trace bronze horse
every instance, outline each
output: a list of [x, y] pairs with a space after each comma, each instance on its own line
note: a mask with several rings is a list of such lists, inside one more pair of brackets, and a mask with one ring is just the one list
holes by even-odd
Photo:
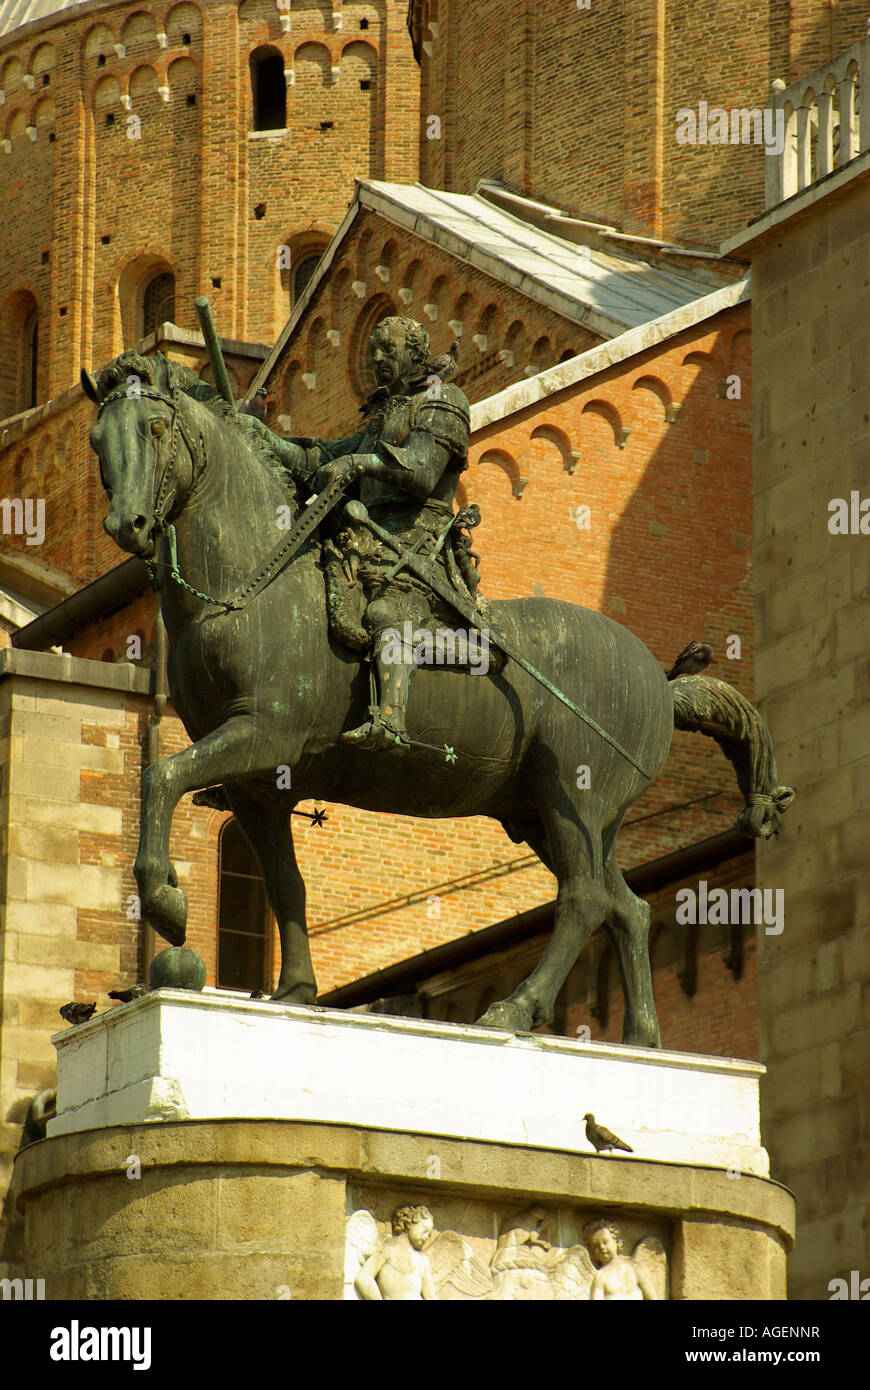
[[[219, 784], [256, 853], [281, 936], [282, 964], [275, 999], [311, 1005], [317, 993], [307, 936], [304, 883], [296, 864], [289, 812], [297, 802], [312, 798], [416, 817], [491, 816], [500, 822], [514, 841], [526, 841], [558, 879], [554, 931], [538, 965], [508, 999], [493, 1004], [479, 1022], [517, 1032], [551, 1021], [558, 992], [589, 936], [602, 925], [618, 956], [625, 1000], [624, 1042], [660, 1046], [648, 953], [649, 907], [626, 886], [613, 847], [621, 820], [665, 764], [675, 726], [714, 736], [734, 765], [747, 804], [738, 823], [748, 835], [777, 834], [789, 789], [778, 788], [770, 737], [758, 712], [731, 685], [700, 675], [668, 682], [657, 660], [630, 631], [597, 612], [543, 597], [491, 603], [491, 624], [627, 750], [646, 776], [515, 663], [481, 676], [446, 666], [418, 671], [407, 710], [408, 729], [421, 746], [401, 756], [349, 748], [339, 736], [357, 723], [370, 698], [367, 662], [334, 642], [329, 630], [317, 534], [244, 608], [222, 606], [256, 577], [283, 537], [278, 518], [302, 513], [306, 498], [263, 441], [191, 372], [158, 355], [145, 359], [128, 350], [102, 372], [98, 383], [83, 370], [83, 389], [100, 410], [90, 435], [110, 505], [104, 527], [122, 549], [154, 562], [169, 641], [168, 689], [193, 745], [148, 767], [143, 775], [140, 843], [135, 868], [143, 917], [173, 945], [184, 942], [187, 905], [169, 856], [173, 812], [182, 795]], [[292, 791], [278, 787], [280, 768], [292, 769]]]

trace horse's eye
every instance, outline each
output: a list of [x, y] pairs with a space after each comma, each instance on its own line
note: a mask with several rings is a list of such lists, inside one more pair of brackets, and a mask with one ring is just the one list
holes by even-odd
[[153, 436], [161, 436], [165, 431], [165, 422], [160, 419], [154, 419], [151, 424], [151, 432]]

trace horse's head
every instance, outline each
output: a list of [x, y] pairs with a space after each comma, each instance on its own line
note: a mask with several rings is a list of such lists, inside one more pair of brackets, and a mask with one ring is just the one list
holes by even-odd
[[[101, 480], [109, 501], [109, 511], [103, 527], [121, 549], [149, 559], [154, 553], [155, 541], [182, 490], [192, 482], [194, 445], [179, 406], [179, 395], [174, 367], [162, 354], [146, 358], [128, 349], [100, 373], [98, 382], [82, 368], [81, 383], [86, 395], [98, 406], [98, 417], [90, 432], [90, 442], [99, 459]], [[179, 451], [179, 435], [188, 447]]]

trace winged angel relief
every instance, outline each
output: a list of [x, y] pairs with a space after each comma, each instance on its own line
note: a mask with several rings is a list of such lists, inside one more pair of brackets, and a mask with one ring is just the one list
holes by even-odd
[[367, 1300], [513, 1300], [663, 1300], [667, 1298], [667, 1259], [662, 1243], [652, 1236], [639, 1239], [630, 1257], [623, 1254], [623, 1236], [617, 1223], [607, 1218], [592, 1221], [584, 1228], [584, 1243], [567, 1248], [552, 1245], [539, 1234], [548, 1213], [537, 1205], [501, 1222], [500, 1233], [488, 1259], [457, 1231], [436, 1232], [428, 1207], [405, 1205], [393, 1212], [390, 1232], [383, 1232], [369, 1210], [361, 1209], [348, 1218], [345, 1269], [346, 1297]]

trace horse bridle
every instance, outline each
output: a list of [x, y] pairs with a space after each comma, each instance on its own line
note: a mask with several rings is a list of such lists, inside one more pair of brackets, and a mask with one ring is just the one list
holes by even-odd
[[[344, 486], [327, 489], [307, 509], [262, 568], [229, 599], [221, 599], [200, 590], [186, 580], [179, 572], [175, 530], [171, 523], [167, 524], [164, 513], [169, 485], [175, 473], [177, 458], [176, 424], [191, 457], [193, 473], [191, 487], [193, 493], [201, 478], [207, 463], [204, 444], [200, 435], [198, 447], [179, 408], [177, 392], [171, 388], [169, 398], [157, 389], [139, 386], [131, 397], [126, 386], [120, 386], [108, 394], [98, 407], [98, 418], [107, 404], [113, 400], [146, 396], [160, 401], [172, 410], [169, 451], [153, 507], [154, 531], [158, 534], [166, 531], [169, 544], [169, 564], [161, 566], [168, 570], [169, 578], [188, 593], [208, 604], [221, 607], [228, 611], [242, 608], [275, 578], [309, 536], [336, 499], [334, 493]], [[145, 563], [150, 584], [155, 591], [160, 591], [155, 562], [147, 559]]]
[[121, 386], [110, 392], [100, 403], [98, 409], [98, 420], [108, 403], [121, 399], [136, 399], [148, 397], [159, 401], [171, 410], [169, 449], [153, 505], [153, 515], [156, 532], [161, 532], [165, 527], [164, 511], [170, 484], [174, 479], [177, 467], [177, 443], [176, 426], [190, 455], [193, 470], [192, 488], [198, 484], [206, 465], [204, 451], [193, 436], [179, 408], [177, 392], [171, 389], [168, 397], [155, 388], [138, 386], [132, 394], [127, 386]]

